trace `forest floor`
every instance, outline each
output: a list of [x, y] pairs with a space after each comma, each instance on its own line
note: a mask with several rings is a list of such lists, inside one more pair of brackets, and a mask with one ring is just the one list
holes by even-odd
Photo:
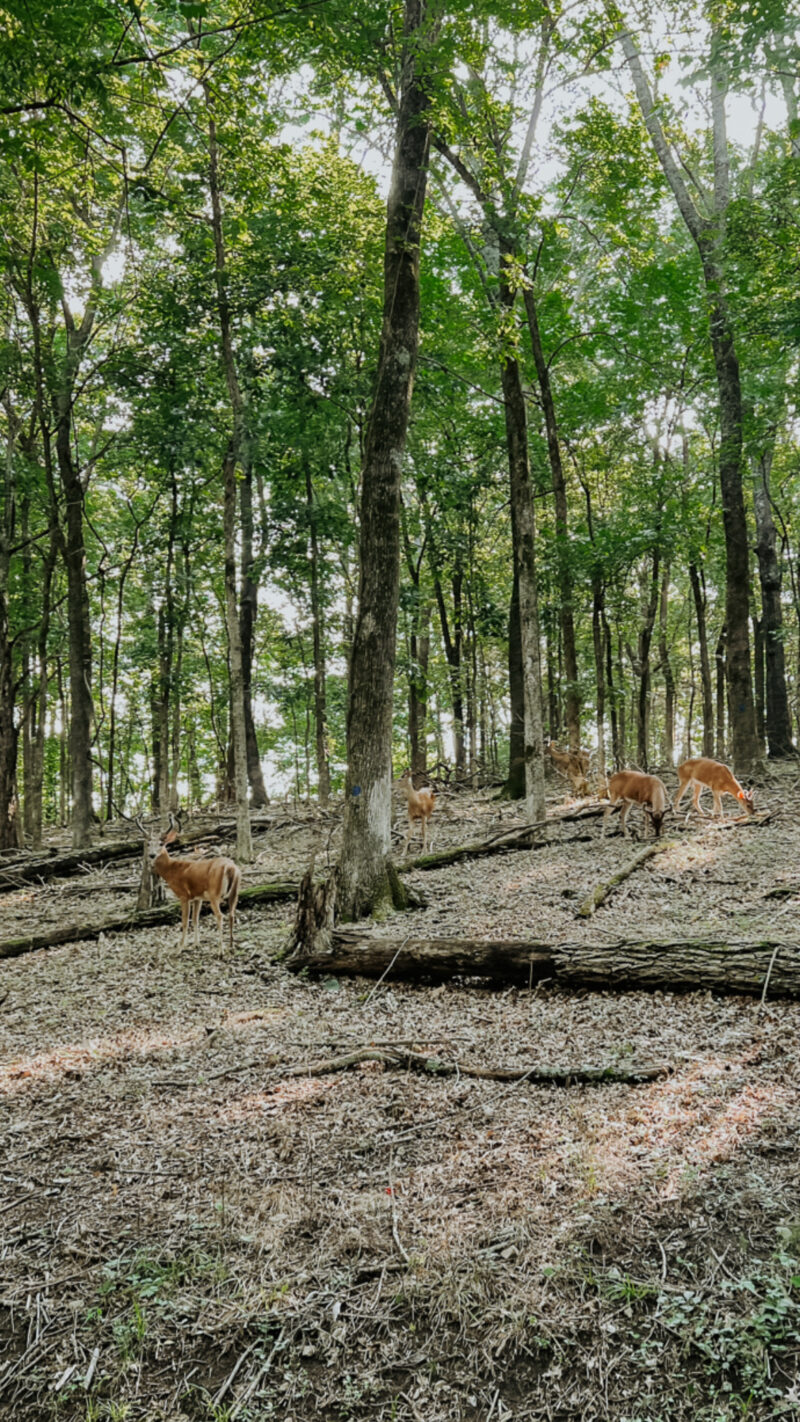
[[[0, 962], [0, 1417], [18, 1422], [156, 1422], [529, 1422], [533, 1419], [611, 1419], [615, 1422], [800, 1418], [800, 1002], [668, 993], [504, 989], [464, 980], [432, 985], [293, 976], [279, 961], [294, 913], [289, 903], [240, 916], [235, 950], [221, 955], [210, 915], [202, 915], [200, 948], [179, 952], [177, 928], [136, 930]], [[724, 941], [774, 933], [793, 941], [800, 893], [800, 797], [796, 770], [780, 770], [756, 794], [769, 824], [720, 828], [692, 817], [666, 827], [677, 843], [636, 871], [589, 922], [575, 919], [576, 905], [636, 851], [615, 832], [602, 841], [600, 818], [555, 824], [548, 845], [407, 875], [429, 905], [400, 920], [416, 936], [573, 941], [702, 934]], [[475, 1066], [664, 1065], [664, 1076], [647, 1084], [539, 1085], [395, 1071], [377, 1062], [313, 1075], [308, 1064], [386, 1042]], [[139, 865], [133, 861], [0, 896], [0, 938], [120, 910], [134, 901]], [[244, 882], [300, 876], [315, 848], [318, 867], [336, 854], [338, 818], [275, 808]], [[484, 793], [441, 797], [434, 819], [437, 849], [523, 822], [523, 812]]]

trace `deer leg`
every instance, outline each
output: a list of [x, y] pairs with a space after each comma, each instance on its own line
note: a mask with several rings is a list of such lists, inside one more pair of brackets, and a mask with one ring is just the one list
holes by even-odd
[[219, 933], [220, 953], [224, 955], [224, 942], [222, 916], [219, 899], [213, 898], [209, 898], [209, 902], [217, 923]]
[[180, 901], [181, 906], [182, 928], [180, 946], [180, 952], [185, 948], [187, 939], [187, 932], [189, 916], [189, 901], [182, 898]]
[[621, 826], [623, 837], [627, 839], [630, 837], [627, 830], [626, 820], [630, 807], [630, 801], [623, 801], [621, 816]]
[[713, 790], [713, 814], [721, 819], [724, 818], [724, 813], [722, 805], [721, 792]]
[[673, 811], [677, 814], [681, 801], [688, 787], [689, 783], [688, 781], [684, 781], [679, 784], [679, 788], [673, 806]]
[[194, 944], [197, 949], [199, 946], [199, 919], [201, 904], [201, 900], [197, 898], [191, 901], [191, 909], [194, 932]]
[[700, 817], [708, 817], [704, 811], [700, 808], [700, 797], [704, 786], [699, 782], [695, 782], [693, 796], [693, 800], [694, 808]]
[[601, 837], [605, 838], [606, 834], [608, 820], [616, 802], [617, 801], [610, 801], [604, 812], [602, 827], [602, 833]]

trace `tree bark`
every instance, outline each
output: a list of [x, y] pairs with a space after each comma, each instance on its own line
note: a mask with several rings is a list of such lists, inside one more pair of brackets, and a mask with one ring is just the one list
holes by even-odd
[[508, 628], [508, 664], [510, 701], [509, 756], [508, 775], [504, 789], [505, 797], [511, 800], [523, 799], [525, 792], [525, 700], [519, 596], [519, 579], [515, 565]]
[[770, 758], [794, 757], [797, 753], [792, 741], [791, 724], [786, 681], [781, 594], [782, 578], [778, 555], [776, 530], [771, 507], [769, 483], [772, 459], [772, 449], [753, 460], [753, 499], [757, 536], [756, 550], [758, 558], [762, 609], [761, 628], [765, 652], [766, 734]]
[[604, 990], [690, 991], [707, 990], [720, 993], [761, 994], [769, 974], [769, 997], [800, 998], [800, 955], [797, 942], [772, 938], [721, 943], [717, 939], [627, 940], [598, 944], [591, 942], [554, 945], [543, 941], [375, 938], [360, 932], [334, 930], [328, 952], [295, 954], [286, 964], [291, 970], [376, 978], [387, 974], [393, 981], [450, 980], [455, 974], [488, 978], [500, 985], [512, 983], [524, 986], [550, 978], [565, 985]]
[[242, 649], [242, 632], [237, 601], [236, 574], [236, 545], [237, 469], [250, 470], [249, 439], [245, 424], [245, 411], [234, 354], [232, 321], [228, 288], [219, 175], [219, 160], [216, 125], [208, 87], [204, 86], [208, 114], [209, 158], [208, 179], [211, 204], [215, 259], [215, 280], [222, 355], [232, 414], [232, 431], [223, 462], [223, 513], [225, 608], [230, 670], [231, 735], [237, 827], [236, 855], [241, 862], [250, 862], [253, 856], [248, 797], [247, 740], [245, 704], [245, 679]]
[[359, 604], [352, 649], [347, 730], [348, 766], [346, 781], [342, 851], [337, 873], [339, 914], [358, 919], [386, 902], [402, 900], [399, 883], [390, 863], [391, 829], [391, 745], [400, 549], [400, 481], [418, 349], [420, 240], [427, 181], [429, 141], [427, 114], [430, 102], [420, 73], [425, 17], [424, 0], [405, 0], [402, 71], [391, 187], [388, 201], [384, 267], [384, 308], [377, 377], [365, 446], [362, 479], [359, 588]]
[[306, 507], [309, 535], [310, 573], [310, 583], [314, 676], [314, 703], [315, 749], [317, 766], [318, 798], [321, 806], [327, 807], [330, 796], [330, 777], [328, 747], [326, 689], [326, 664], [325, 660], [319, 575], [320, 565], [317, 526], [317, 515], [310, 466], [306, 461], [305, 473], [306, 485]]
[[719, 472], [726, 554], [726, 582], [727, 670], [731, 747], [735, 771], [739, 776], [752, 773], [760, 762], [751, 681], [749, 634], [749, 554], [742, 477], [742, 393], [733, 324], [726, 293], [723, 247], [729, 202], [729, 163], [725, 108], [727, 79], [721, 35], [716, 28], [712, 30], [709, 70], [713, 139], [714, 179], [711, 215], [706, 216], [698, 209], [663, 129], [633, 36], [627, 29], [619, 38], [631, 71], [642, 115], [655, 151], [700, 258], [704, 280], [710, 339], [716, 371], [720, 433]]
[[[513, 354], [505, 354], [502, 360], [501, 371], [509, 468], [512, 535], [515, 574], [518, 579], [524, 691], [524, 750], [526, 813], [530, 820], [543, 818], [545, 805], [541, 667], [540, 662], [538, 600], [535, 563], [535, 523], [528, 451], [527, 420], [519, 363]], [[512, 320], [516, 295], [512, 269], [513, 253], [507, 249], [503, 254], [500, 275], [500, 303]]]
[[675, 696], [675, 681], [670, 658], [667, 636], [667, 628], [669, 585], [669, 565], [665, 564], [662, 576], [659, 610], [659, 658], [661, 671], [664, 678], [665, 694], [664, 732], [663, 739], [663, 759], [668, 766], [674, 766]]
[[580, 702], [573, 608], [573, 582], [570, 564], [568, 540], [569, 536], [566, 484], [549, 369], [543, 350], [534, 290], [529, 284], [524, 287], [524, 301], [544, 417], [555, 508], [560, 623], [563, 649], [565, 680], [564, 695], [565, 719], [570, 751], [580, 751]]
[[689, 571], [696, 616], [701, 678], [703, 731], [702, 744], [702, 755], [711, 759], [714, 755], [714, 702], [708, 643], [706, 616], [706, 601], [704, 588], [701, 583], [701, 574], [696, 563], [690, 562]]

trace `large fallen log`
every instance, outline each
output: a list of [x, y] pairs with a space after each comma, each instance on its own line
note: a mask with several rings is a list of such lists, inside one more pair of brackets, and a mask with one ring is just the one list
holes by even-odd
[[[65, 924], [33, 934], [0, 941], [0, 960], [17, 957], [40, 949], [60, 946], [66, 943], [95, 940], [104, 934], [159, 926], [177, 921], [180, 915], [180, 904], [175, 900], [161, 906], [86, 922]], [[244, 889], [240, 892], [237, 911], [247, 911], [250, 907], [296, 898], [297, 884], [276, 882]]]
[[498, 941], [455, 939], [386, 939], [353, 930], [335, 930], [328, 953], [312, 953], [298, 949], [287, 961], [288, 968], [332, 975], [377, 977], [445, 980], [460, 975], [489, 979], [500, 984], [530, 984], [551, 978], [568, 986], [584, 986], [597, 989], [686, 990], [707, 989], [720, 993], [761, 993], [768, 978], [769, 996], [800, 997], [800, 946], [791, 940], [769, 939], [720, 943], [707, 938], [664, 940], [622, 940], [602, 944], [570, 943], [555, 945], [538, 941]]

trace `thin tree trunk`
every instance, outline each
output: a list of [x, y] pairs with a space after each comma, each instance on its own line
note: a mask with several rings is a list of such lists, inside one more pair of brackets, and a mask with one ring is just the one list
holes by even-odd
[[749, 552], [742, 477], [742, 393], [732, 318], [727, 300], [723, 248], [730, 195], [728, 146], [725, 108], [728, 80], [722, 36], [716, 27], [712, 30], [709, 67], [714, 169], [712, 214], [704, 217], [699, 210], [662, 127], [631, 31], [626, 28], [619, 37], [633, 77], [641, 111], [656, 153], [701, 260], [709, 320], [709, 332], [716, 373], [720, 432], [719, 472], [726, 554], [725, 616], [727, 631], [727, 668], [731, 745], [734, 767], [739, 775], [751, 773], [760, 763], [751, 680], [749, 636]]
[[209, 160], [208, 176], [214, 241], [216, 290], [222, 354], [232, 414], [232, 432], [223, 462], [223, 520], [225, 581], [225, 613], [230, 669], [231, 740], [233, 752], [237, 832], [236, 853], [239, 860], [249, 863], [253, 857], [248, 798], [248, 778], [244, 664], [236, 582], [236, 527], [237, 469], [250, 470], [250, 452], [245, 423], [244, 403], [239, 383], [233, 345], [232, 322], [228, 290], [219, 175], [216, 123], [212, 111], [209, 91], [206, 85], [205, 94], [208, 112]]
[[716, 671], [716, 714], [715, 755], [718, 760], [724, 761], [726, 757], [726, 711], [727, 689], [726, 664], [726, 647], [727, 637], [725, 625], [720, 632], [715, 651]]
[[[519, 364], [513, 355], [506, 354], [502, 361], [501, 371], [509, 467], [511, 516], [515, 571], [518, 577], [525, 709], [525, 765], [526, 811], [529, 820], [544, 818], [545, 802], [542, 713], [542, 684], [540, 662], [538, 604], [535, 563], [535, 523], [528, 451], [526, 411]], [[512, 284], [512, 252], [506, 251], [501, 265], [500, 282], [500, 301], [509, 313], [513, 312], [516, 292]]]
[[758, 558], [762, 609], [761, 627], [766, 663], [765, 685], [766, 699], [766, 735], [771, 758], [797, 755], [793, 743], [786, 680], [782, 607], [781, 598], [782, 579], [776, 544], [777, 538], [770, 499], [769, 483], [772, 458], [771, 448], [753, 462], [753, 499], [757, 536], [756, 550]]
[[326, 667], [324, 649], [319, 574], [320, 567], [316, 511], [310, 467], [306, 462], [305, 476], [306, 482], [307, 514], [309, 533], [310, 571], [314, 676], [314, 706], [315, 740], [319, 802], [324, 808], [328, 805], [330, 794], [330, 777], [328, 752], [326, 693]]
[[669, 583], [669, 565], [665, 563], [662, 576], [659, 612], [659, 658], [665, 686], [665, 705], [663, 747], [665, 763], [671, 767], [674, 763], [675, 695], [675, 681], [670, 659], [667, 637], [667, 626]]
[[703, 728], [702, 755], [710, 758], [714, 756], [714, 701], [707, 632], [705, 591], [701, 581], [702, 576], [696, 564], [692, 562], [688, 565], [696, 615], [701, 679]]
[[524, 287], [524, 301], [546, 429], [549, 462], [553, 487], [558, 567], [559, 613], [564, 660], [565, 682], [564, 692], [566, 728], [571, 751], [580, 750], [580, 702], [573, 608], [573, 585], [568, 546], [568, 509], [565, 477], [549, 369], [543, 350], [535, 294], [531, 285]]
[[510, 704], [509, 747], [509, 764], [505, 792], [507, 799], [520, 800], [525, 794], [525, 702], [519, 598], [519, 580], [516, 565], [514, 571], [508, 630], [508, 661]]

